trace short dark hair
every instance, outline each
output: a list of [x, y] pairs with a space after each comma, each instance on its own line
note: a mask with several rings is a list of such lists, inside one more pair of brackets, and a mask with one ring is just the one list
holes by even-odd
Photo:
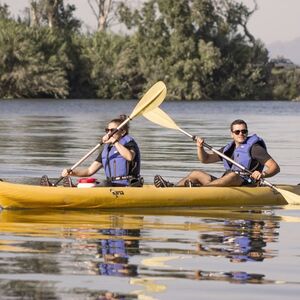
[[230, 128], [231, 132], [233, 130], [233, 126], [236, 125], [244, 124], [247, 130], [248, 128], [247, 124], [244, 120], [240, 119], [236, 119], [238, 120], [235, 120], [231, 123]]

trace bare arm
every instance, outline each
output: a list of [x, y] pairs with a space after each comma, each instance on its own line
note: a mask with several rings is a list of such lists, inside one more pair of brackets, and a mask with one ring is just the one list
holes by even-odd
[[220, 157], [215, 153], [210, 153], [206, 152], [203, 145], [204, 143], [204, 139], [198, 137], [196, 138], [197, 146], [197, 152], [198, 158], [201, 162], [206, 164], [211, 163], [219, 162], [220, 161]]
[[126, 148], [125, 146], [120, 143], [119, 144], [119, 140], [122, 136], [122, 132], [117, 132], [116, 134], [109, 138], [109, 136], [107, 133], [104, 137], [103, 135], [102, 141], [107, 144], [113, 144], [116, 148], [121, 156], [123, 156], [127, 161], [131, 161], [135, 158], [135, 154], [134, 150]]
[[114, 143], [114, 145], [120, 154], [121, 155], [128, 161], [132, 161], [135, 157], [135, 153], [134, 150], [130, 150], [121, 144], [118, 141]]
[[64, 177], [68, 175], [79, 177], [85, 177], [90, 176], [94, 174], [100, 169], [102, 168], [102, 163], [98, 162], [99, 161], [95, 161], [87, 168], [79, 168], [75, 169], [70, 173], [69, 174], [67, 169], [64, 169], [62, 172], [62, 176], [64, 176]]
[[266, 178], [274, 176], [280, 172], [280, 168], [276, 161], [271, 158], [270, 159], [266, 161], [264, 165], [266, 168], [266, 170], [262, 172], [262, 173], [258, 171], [254, 171], [251, 176], [252, 177], [257, 180], [258, 180], [261, 178]]

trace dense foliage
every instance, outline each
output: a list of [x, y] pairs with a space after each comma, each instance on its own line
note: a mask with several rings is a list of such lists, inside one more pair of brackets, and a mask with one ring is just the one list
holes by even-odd
[[[0, 98], [45, 98], [49, 97], [64, 98], [90, 98], [123, 99], [137, 98], [151, 85], [161, 79], [167, 84], [169, 98], [183, 100], [222, 99], [293, 99], [299, 96], [299, 72], [295, 70], [272, 71], [273, 64], [269, 61], [267, 49], [248, 32], [247, 23], [252, 14], [246, 6], [233, 0], [212, 1], [208, 0], [147, 0], [139, 11], [132, 11], [122, 3], [117, 10], [120, 20], [130, 29], [131, 34], [126, 36], [112, 33], [106, 30], [91, 34], [80, 32], [81, 22], [74, 17], [75, 6], [65, 6], [63, 0], [53, 1], [40, 0], [34, 2], [35, 21], [26, 19], [12, 20], [7, 5], [0, 5]], [[57, 6], [48, 7], [55, 2]]]

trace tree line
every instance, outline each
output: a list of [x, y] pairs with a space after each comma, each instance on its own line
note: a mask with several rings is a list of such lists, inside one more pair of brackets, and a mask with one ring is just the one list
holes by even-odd
[[[222, 99], [239, 100], [279, 99], [290, 100], [300, 96], [300, 69], [277, 69], [269, 58], [268, 52], [263, 43], [252, 35], [248, 28], [248, 21], [258, 8], [254, 0], [252, 10], [240, 2], [231, 0], [145, 0], [140, 9], [133, 9], [127, 6], [125, 1], [101, 0], [87, 0], [98, 20], [98, 31], [85, 33], [82, 29], [82, 22], [74, 16], [76, 7], [61, 0], [30, 0], [28, 8], [28, 14], [16, 19], [12, 18], [7, 4], [0, 5], [0, 98], [81, 98], [126, 99], [139, 98], [144, 91], [157, 81], [161, 80], [165, 82], [168, 88], [168, 97], [172, 100], [218, 100]], [[119, 23], [127, 27], [128, 34], [116, 34], [109, 29], [108, 15], [113, 15]]]

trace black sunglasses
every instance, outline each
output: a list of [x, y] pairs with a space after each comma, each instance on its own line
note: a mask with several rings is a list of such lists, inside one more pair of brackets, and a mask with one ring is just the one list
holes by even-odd
[[106, 133], [115, 131], [117, 128], [105, 128], [105, 131]]
[[243, 129], [241, 130], [236, 130], [232, 131], [235, 135], [239, 135], [241, 132], [244, 136], [245, 135], [249, 132], [248, 131], [247, 129]]

